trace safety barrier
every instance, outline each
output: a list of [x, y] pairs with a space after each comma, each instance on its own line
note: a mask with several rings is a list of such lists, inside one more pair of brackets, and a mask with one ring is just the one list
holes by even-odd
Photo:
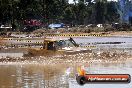
[[46, 36], [54, 37], [54, 36], [67, 37], [81, 37], [90, 36], [101, 37], [105, 36], [103, 37], [111, 36], [107, 34], [46, 34]]
[[96, 48], [96, 46], [81, 46], [79, 47], [86, 48]]
[[42, 49], [44, 47], [42, 45], [38, 47], [38, 45], [32, 45], [34, 46], [30, 45], [25, 45], [27, 44], [23, 45], [18, 45], [13, 44], [9, 45], [2, 45], [5, 46], [7, 48], [30, 48], [35, 49], [33, 48]]
[[[112, 36], [108, 34], [46, 34], [46, 36], [53, 37], [57, 36], [64, 37], [85, 37], [90, 36], [99, 37], [103, 37]], [[6, 40], [10, 40], [23, 41], [24, 40], [25, 42], [26, 38], [24, 39], [10, 38], [3, 38]]]
[[40, 42], [40, 44], [44, 43], [40, 41], [38, 42], [30, 40], [18, 39], [8, 38], [4, 38], [7, 40], [11, 40], [19, 42], [30, 43], [35, 43], [39, 44]]
[[[13, 44], [7, 45], [2, 45], [7, 47], [10, 48], [8, 47], [13, 48], [32, 48], [38, 46], [36, 47], [40, 46], [38, 47], [43, 47], [43, 44], [42, 43], [44, 42], [38, 42], [34, 43], [34, 45], [27, 44], [17, 45]], [[90, 48], [91, 49], [96, 48], [96, 46], [90, 45], [83, 46], [79, 45], [79, 47], [86, 48]], [[41, 44], [41, 45], [37, 45], [37, 44]]]
[[43, 44], [43, 42], [34, 42], [38, 44]]

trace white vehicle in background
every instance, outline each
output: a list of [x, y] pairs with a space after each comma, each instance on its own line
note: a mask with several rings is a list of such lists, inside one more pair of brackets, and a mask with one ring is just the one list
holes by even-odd
[[51, 24], [48, 26], [48, 27], [52, 29], [54, 29], [63, 28], [64, 26], [64, 24], [63, 23], [57, 24], [53, 24], [55, 23]]
[[103, 24], [97, 24], [97, 27], [102, 28], [103, 26]]
[[5, 29], [12, 29], [12, 26], [5, 25], [1, 25], [0, 28]]

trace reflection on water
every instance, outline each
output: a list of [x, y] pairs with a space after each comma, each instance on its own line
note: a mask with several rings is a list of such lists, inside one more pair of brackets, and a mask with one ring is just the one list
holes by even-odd
[[[11, 64], [13, 65], [6, 64], [8, 65], [3, 64], [5, 65], [0, 65], [0, 88], [74, 88], [69, 86], [69, 83], [72, 83], [72, 85], [79, 85], [76, 82], [74, 77], [67, 75], [65, 71], [68, 70], [73, 72], [73, 76], [75, 76], [76, 69], [78, 65], [59, 65], [58, 64], [49, 66], [48, 65], [36, 64]], [[127, 71], [122, 72], [121, 70], [127, 68], [131, 68], [132, 66], [130, 61], [126, 62], [118, 63], [102, 63], [102, 64], [98, 62], [99, 63], [94, 63], [86, 64], [87, 67], [86, 68], [88, 73], [111, 73], [124, 73]], [[70, 69], [67, 70], [68, 67], [74, 68], [72, 70]]]
[[[62, 73], [61, 69], [55, 69], [56, 71], [53, 70], [54, 68], [53, 66], [53, 69], [49, 67], [45, 66], [35, 65], [35, 64], [33, 65], [1, 65], [0, 68], [0, 88], [68, 88], [68, 85], [67, 76], [63, 74], [58, 73], [60, 72]], [[51, 70], [55, 71], [53, 72], [49, 70]]]
[[[90, 54], [91, 53], [85, 54], [81, 54], [58, 57], [42, 57], [38, 58], [38, 57], [29, 59], [32, 60], [27, 63], [28, 62], [8, 62], [10, 63], [6, 62], [7, 63], [1, 62], [0, 65], [0, 88], [76, 88], [70, 85], [71, 82], [74, 86], [79, 84], [76, 83], [75, 76], [77, 67], [80, 66], [84, 65], [86, 68], [88, 73], [93, 73], [98, 74], [103, 73], [101, 74], [111, 73], [116, 74], [120, 73], [127, 74], [125, 73], [130, 74], [132, 75], [132, 64], [131, 66], [132, 61], [130, 59], [131, 57], [132, 56], [123, 51], [114, 49], [110, 50], [108, 48], [107, 52], [104, 50], [99, 49]], [[101, 53], [101, 51], [105, 51], [105, 53]], [[59, 62], [60, 63], [55, 63], [55, 62]], [[86, 88], [88, 87], [83, 87]], [[115, 87], [118, 88], [120, 87]]]

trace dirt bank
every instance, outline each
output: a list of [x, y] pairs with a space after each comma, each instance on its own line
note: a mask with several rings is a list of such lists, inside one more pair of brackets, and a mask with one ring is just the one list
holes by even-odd
[[112, 35], [117, 35], [122, 36], [123, 35], [132, 36], [132, 31], [121, 31], [117, 32], [108, 32]]

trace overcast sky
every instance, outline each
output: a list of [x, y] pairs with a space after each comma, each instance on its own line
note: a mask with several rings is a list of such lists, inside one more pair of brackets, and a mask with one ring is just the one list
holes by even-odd
[[[73, 0], [69, 0], [69, 3], [73, 3]], [[118, 1], [116, 0], [106, 0], [109, 1]]]

